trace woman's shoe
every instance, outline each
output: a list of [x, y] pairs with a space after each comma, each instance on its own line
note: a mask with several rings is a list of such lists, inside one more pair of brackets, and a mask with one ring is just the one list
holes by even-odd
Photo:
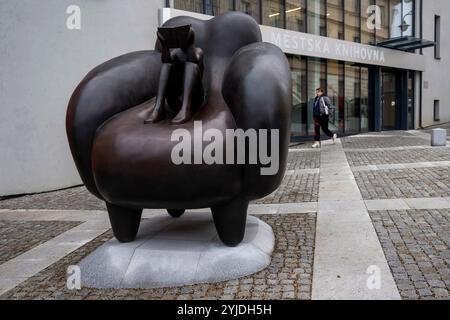
[[321, 143], [319, 142], [315, 142], [312, 146], [312, 148], [320, 148], [321, 147]]
[[333, 143], [336, 144], [338, 136], [336, 135], [338, 134], [334, 134], [332, 140], [333, 138]]

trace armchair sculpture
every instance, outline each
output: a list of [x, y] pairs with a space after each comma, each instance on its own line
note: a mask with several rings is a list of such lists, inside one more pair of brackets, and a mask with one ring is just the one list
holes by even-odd
[[[191, 56], [183, 59], [183, 52], [178, 52], [160, 30], [155, 51], [144, 51], [129, 53], [111, 60], [92, 70], [77, 87], [69, 103], [66, 122], [67, 133], [71, 151], [81, 178], [89, 191], [106, 203], [114, 235], [121, 242], [133, 241], [137, 234], [143, 208], [166, 209], [171, 216], [179, 217], [188, 209], [210, 208], [219, 237], [228, 246], [237, 246], [244, 237], [248, 204], [273, 192], [281, 183], [285, 170], [290, 134], [291, 84], [290, 70], [286, 57], [280, 49], [270, 44], [261, 42], [261, 33], [258, 25], [251, 17], [232, 11], [207, 21], [186, 17], [174, 18], [165, 23], [164, 28], [182, 28], [189, 25], [188, 47], [180, 49]], [[279, 162], [279, 170], [273, 175], [260, 175], [264, 164], [245, 163], [231, 164], [174, 164], [170, 157], [178, 141], [173, 141], [174, 130], [182, 130], [195, 136], [197, 125], [200, 121], [204, 130], [212, 129], [226, 136], [227, 130], [265, 130], [278, 132], [278, 141], [268, 140], [266, 147], [274, 149]], [[252, 148], [248, 140], [244, 147], [247, 157]], [[229, 152], [225, 143], [219, 142], [225, 153]]]

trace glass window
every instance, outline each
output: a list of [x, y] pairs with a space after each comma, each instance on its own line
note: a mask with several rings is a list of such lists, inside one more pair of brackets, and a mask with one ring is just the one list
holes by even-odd
[[252, 16], [256, 21], [261, 22], [260, 15], [259, 0], [237, 0], [236, 3], [236, 10]]
[[344, 19], [343, 0], [327, 0], [327, 14], [326, 12], [327, 19], [327, 31], [328, 35], [327, 36], [332, 38], [339, 39], [344, 39]]
[[291, 68], [293, 91], [293, 100], [292, 123], [292, 135], [295, 137], [307, 136], [307, 85], [306, 62], [306, 58], [297, 56], [288, 57], [290, 64]]
[[334, 114], [330, 118], [330, 128], [334, 131], [339, 131], [340, 134], [344, 133], [344, 126], [345, 124], [343, 120], [344, 110], [344, 63], [334, 60], [327, 60], [327, 88], [326, 92], [327, 96], [331, 99], [333, 105], [336, 109]]
[[375, 44], [375, 33], [377, 20], [375, 15], [379, 13], [374, 6], [375, 4], [375, 0], [361, 0], [361, 15], [362, 19], [361, 24], [361, 42], [364, 44]]
[[360, 67], [354, 65], [346, 62], [345, 69], [345, 133], [356, 133], [360, 132]]
[[280, 0], [267, 0], [262, 2], [263, 10], [263, 14], [262, 12], [263, 17], [262, 21], [263, 25], [271, 26], [273, 27], [284, 28], [284, 16], [285, 12], [284, 5], [284, 1]]
[[203, 2], [202, 0], [174, 0], [174, 8], [176, 9], [194, 12], [200, 13], [204, 13]]
[[286, 0], [286, 17], [287, 29], [302, 32], [306, 32], [306, 17], [305, 6], [306, 0]]
[[326, 9], [325, 0], [307, 0], [307, 32], [313, 34], [317, 35], [326, 36]]
[[403, 17], [403, 24], [402, 28], [403, 36], [414, 36], [414, 13], [415, 1], [413, 0], [403, 0], [403, 9], [402, 13]]
[[360, 0], [345, 0], [344, 5], [345, 3], [345, 40], [355, 42], [360, 42]]
[[366, 67], [361, 67], [361, 90], [360, 105], [361, 113], [360, 111], [361, 119], [361, 132], [368, 132], [369, 130], [369, 69]]
[[390, 38], [393, 38], [402, 36], [402, 24], [403, 26], [402, 19], [402, 1], [400, 0], [390, 0]]
[[234, 8], [233, 0], [205, 0], [204, 2], [205, 8], [204, 13], [210, 15], [219, 15], [225, 12], [232, 11]]
[[326, 60], [318, 58], [308, 57], [308, 61], [307, 66], [308, 70], [307, 75], [308, 83], [308, 87], [307, 91], [308, 95], [308, 132], [310, 136], [314, 135], [313, 110], [314, 104], [314, 100], [316, 96], [316, 89], [320, 87], [326, 88], [327, 74], [326, 64]]
[[388, 39], [389, 37], [389, 9], [388, 0], [376, 0], [376, 5], [379, 6], [380, 10], [381, 18], [381, 28], [376, 30], [376, 38], [377, 42], [380, 42]]

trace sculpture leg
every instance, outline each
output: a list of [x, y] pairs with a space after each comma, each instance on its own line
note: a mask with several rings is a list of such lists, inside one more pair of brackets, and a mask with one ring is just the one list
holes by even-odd
[[225, 245], [232, 247], [239, 245], [242, 241], [244, 237], [247, 217], [248, 201], [238, 198], [228, 204], [220, 207], [211, 208], [216, 229], [220, 238]]
[[201, 85], [201, 72], [199, 67], [197, 64], [190, 62], [186, 62], [185, 67], [184, 79], [183, 90], [183, 101], [181, 109], [177, 115], [172, 121], [172, 124], [181, 124], [185, 123], [191, 119], [193, 111], [192, 108], [192, 102], [196, 93], [197, 95], [198, 89]]
[[155, 105], [149, 117], [144, 123], [155, 123], [160, 121], [165, 118], [165, 102], [167, 89], [169, 85], [170, 80], [173, 67], [173, 65], [169, 63], [164, 63], [161, 68], [160, 77], [157, 96]]
[[178, 218], [182, 216], [185, 212], [185, 210], [183, 209], [167, 209], [168, 214], [174, 218]]
[[134, 241], [136, 237], [139, 227], [143, 209], [135, 209], [125, 208], [108, 203], [106, 203], [113, 232], [118, 241], [123, 243], [130, 242]]

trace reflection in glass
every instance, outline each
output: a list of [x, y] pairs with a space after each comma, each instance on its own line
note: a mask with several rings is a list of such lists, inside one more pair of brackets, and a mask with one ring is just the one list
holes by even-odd
[[226, 12], [231, 11], [234, 9], [234, 3], [233, 5], [234, 0], [205, 0], [204, 3], [205, 8], [204, 9], [204, 13], [210, 15], [219, 15]]
[[285, 16], [284, 1], [282, 0], [267, 0], [262, 2], [263, 11], [262, 16], [263, 14], [262, 21], [263, 25], [271, 26], [273, 27], [284, 28], [284, 14]]
[[302, 32], [306, 32], [306, 23], [305, 6], [306, 0], [286, 0], [286, 17], [287, 29]]
[[400, 0], [390, 0], [390, 38], [393, 38], [402, 36], [402, 1]]
[[344, 40], [344, 19], [343, 0], [327, 0], [327, 31], [328, 35], [327, 36], [332, 38]]
[[307, 0], [307, 32], [313, 34], [317, 35], [326, 36], [326, 18], [325, 20], [326, 14], [326, 0]]
[[237, 0], [236, 3], [236, 10], [242, 12], [251, 16], [257, 21], [259, 22], [261, 21], [260, 16], [259, 1], [257, 0]]
[[361, 128], [361, 132], [368, 132], [369, 130], [369, 69], [366, 67], [361, 67], [361, 91], [360, 104]]
[[360, 0], [345, 0], [345, 40], [355, 42], [360, 42], [360, 31], [359, 33], [360, 25]]
[[354, 65], [346, 62], [345, 69], [345, 127], [346, 133], [358, 133], [360, 130], [360, 67]]
[[205, 12], [204, 11], [203, 5], [203, 1], [199, 0], [174, 0], [174, 8], [176, 9], [194, 12], [201, 13]]
[[330, 129], [333, 131], [337, 131], [342, 134], [344, 131], [345, 122], [344, 121], [344, 69], [345, 63], [334, 60], [327, 60], [327, 86], [326, 95], [330, 98], [333, 105], [336, 109], [334, 115], [330, 116]]
[[403, 25], [402, 29], [403, 33], [403, 36], [413, 36], [414, 34], [414, 9], [415, 1], [413, 0], [404, 0], [403, 3]]
[[361, 0], [361, 18], [362, 16], [361, 25], [361, 42], [364, 44], [375, 44], [375, 31], [376, 25], [375, 26], [376, 19], [369, 20], [369, 14], [371, 18], [376, 12], [369, 9], [374, 8], [370, 6], [375, 5], [375, 0]]
[[293, 91], [293, 100], [292, 123], [292, 135], [296, 137], [307, 136], [307, 85], [306, 62], [306, 58], [302, 58], [298, 56], [288, 56], [291, 68]]
[[381, 29], [377, 29], [376, 32], [376, 38], [377, 42], [380, 42], [388, 39], [389, 37], [389, 5], [388, 0], [377, 0], [376, 3], [380, 8], [381, 18]]
[[312, 57], [308, 57], [308, 62], [307, 66], [308, 70], [308, 83], [307, 87], [308, 99], [308, 131], [309, 135], [314, 136], [313, 110], [314, 104], [314, 100], [316, 96], [316, 89], [320, 87], [326, 88], [327, 73], [326, 66], [326, 60]]

